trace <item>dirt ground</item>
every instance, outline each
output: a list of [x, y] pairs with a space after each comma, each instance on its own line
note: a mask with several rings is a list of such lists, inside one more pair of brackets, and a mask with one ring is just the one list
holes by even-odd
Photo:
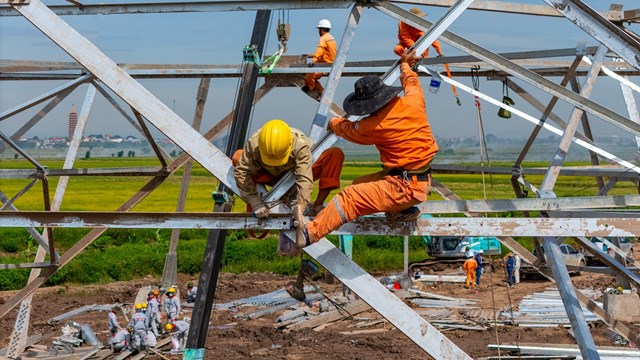
[[[377, 328], [386, 327], [389, 331], [371, 334], [343, 335], [338, 332], [354, 330], [348, 327], [354, 322], [346, 320], [331, 325], [320, 331], [308, 329], [290, 332], [274, 329], [274, 322], [279, 313], [260, 319], [245, 321], [234, 319], [231, 311], [221, 310], [212, 312], [211, 326], [237, 323], [237, 325], [223, 330], [211, 328], [208, 335], [206, 358], [243, 359], [257, 357], [267, 359], [306, 359], [313, 353], [313, 359], [424, 359], [429, 357], [400, 332], [389, 325], [379, 324]], [[50, 345], [52, 336], [59, 336], [62, 324], [49, 325], [48, 319], [84, 305], [96, 304], [131, 303], [141, 286], [158, 284], [159, 278], [148, 278], [138, 280], [90, 286], [71, 286], [44, 288], [37, 290], [33, 303], [30, 334], [42, 334], [46, 338], [39, 344]], [[506, 326], [484, 331], [449, 330], [443, 333], [473, 358], [498, 354], [487, 348], [488, 344], [516, 342], [568, 344], [576, 344], [567, 329], [561, 327], [536, 329]], [[500, 269], [491, 275], [484, 274], [478, 293], [474, 293], [458, 284], [442, 284], [435, 286], [428, 286], [423, 290], [448, 296], [476, 299], [483, 309], [500, 309], [511, 304], [515, 306], [522, 297], [552, 286], [550, 282], [542, 280], [527, 280], [511, 288], [506, 288]], [[270, 292], [284, 287], [293, 278], [269, 273], [250, 273], [237, 275], [224, 273], [220, 277], [215, 301], [221, 303]], [[615, 280], [611, 275], [596, 274], [571, 277], [577, 288], [603, 289], [615, 285]], [[107, 340], [107, 315], [103, 312], [94, 312], [75, 317], [75, 321], [90, 324], [100, 340]], [[0, 320], [1, 335], [0, 347], [7, 346], [17, 311], [15, 310]], [[592, 330], [597, 345], [612, 345], [610, 340], [603, 335], [607, 326], [599, 321]], [[340, 291], [340, 284], [329, 285], [318, 280], [315, 284], [329, 294]], [[178, 275], [180, 284], [197, 280], [197, 276]], [[6, 302], [16, 292], [0, 292], [0, 303]], [[374, 311], [358, 315], [376, 317]], [[636, 244], [635, 255], [640, 254], [640, 244]], [[636, 331], [640, 331], [640, 326], [628, 325]], [[118, 312], [120, 323], [125, 321]], [[187, 290], [181, 285], [183, 293]]]

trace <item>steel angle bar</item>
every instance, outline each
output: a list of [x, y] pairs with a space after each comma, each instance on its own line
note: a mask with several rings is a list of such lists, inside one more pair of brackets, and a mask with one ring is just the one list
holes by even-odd
[[86, 82], [91, 80], [94, 76], [90, 74], [86, 74], [72, 81], [34, 98], [26, 102], [4, 112], [0, 114], [0, 121], [4, 120], [14, 115], [45, 101], [58, 95], [69, 91]]
[[[552, 191], [559, 175], [560, 169], [563, 164], [581, 119], [584, 112], [582, 109], [574, 108], [567, 126], [563, 133], [560, 143], [557, 148], [556, 152], [552, 159], [547, 172], [540, 187], [544, 191]], [[585, 84], [579, 94], [585, 98], [589, 98], [601, 67], [601, 63], [604, 59], [608, 50], [605, 46], [600, 46], [595, 56], [595, 59], [589, 72], [589, 74], [585, 79]]]
[[628, 269], [622, 264], [617, 261], [606, 253], [601, 251], [590, 241], [587, 238], [579, 236], [574, 238], [580, 245], [590, 252], [601, 261], [619, 274], [636, 284], [636, 286], [640, 285], [640, 277]]
[[550, 211], [548, 212], [550, 216], [555, 217], [580, 218], [627, 218], [640, 217], [640, 212], [636, 211], [595, 211], [597, 210], [591, 211], [586, 210], [580, 211]]
[[467, 354], [419, 315], [400, 299], [391, 293], [378, 281], [362, 269], [327, 240], [323, 238], [317, 244], [304, 248], [305, 252], [316, 260], [364, 301], [379, 313], [423, 350], [436, 359], [472, 359]]
[[[562, 135], [563, 131], [551, 125], [525, 113], [511, 106], [505, 104], [500, 101], [486, 95], [448, 77], [442, 77], [442, 81], [446, 82], [455, 86], [460, 89], [480, 98], [492, 104], [510, 111], [514, 114], [528, 121], [545, 128], [546, 129], [557, 135]], [[635, 172], [640, 173], [640, 167], [639, 167], [608, 152], [596, 146], [590, 144], [586, 141], [572, 137], [572, 141], [578, 145], [616, 163]], [[418, 66], [419, 70], [429, 74], [432, 74], [425, 66]]]
[[[628, 84], [624, 82], [620, 82], [621, 89], [629, 115], [633, 122], [640, 123], [640, 116], [632, 89]], [[640, 136], [635, 136], [636, 146], [637, 146], [636, 155], [636, 160], [640, 154]], [[623, 79], [628, 80], [626, 77]]]
[[[446, 30], [440, 38], [440, 40], [469, 54], [504, 72], [521, 79], [533, 86], [560, 98], [574, 106], [578, 107], [595, 115], [608, 122], [633, 134], [640, 134], [640, 125], [639, 125], [599, 104], [585, 98], [541, 76], [477, 45]], [[424, 18], [412, 17], [403, 17], [404, 10], [390, 3], [384, 2], [374, 2], [374, 6], [384, 12], [421, 30], [427, 30], [432, 24]]]
[[[640, 235], [640, 218], [572, 218], [568, 219], [548, 218], [465, 218], [453, 217], [423, 218], [411, 223], [389, 223], [384, 216], [372, 216], [362, 218], [344, 225], [333, 234], [392, 235], [410, 235], [414, 236], [429, 235], [449, 236], [453, 235], [468, 236], [490, 235], [499, 236], [603, 236], [607, 237], [618, 236], [628, 237]], [[275, 215], [265, 220], [259, 220], [248, 213], [162, 213], [88, 212], [2, 211], [0, 215], [0, 227], [60, 227], [111, 228], [166, 228], [253, 229], [290, 230], [290, 214]]]
[[559, 245], [554, 237], [544, 237], [543, 245], [547, 259], [547, 263], [551, 269], [557, 284], [562, 300], [581, 353], [584, 359], [599, 359], [599, 355], [596, 351], [595, 343], [590, 332], [574, 288], [563, 260]]
[[[423, 53], [446, 29], [450, 25], [456, 20], [474, 0], [458, 0], [432, 27], [428, 29], [422, 37], [416, 41], [413, 47], [417, 53]], [[266, 202], [272, 202], [281, 198], [294, 184], [294, 179], [292, 174], [287, 174], [274, 186], [263, 200]], [[313, 155], [314, 161], [326, 150], [330, 147], [337, 141], [338, 137], [331, 132], [327, 132], [316, 144], [313, 150]], [[396, 61], [392, 67], [381, 77], [385, 84], [390, 85], [399, 79], [400, 75], [399, 61]], [[410, 12], [400, 9], [399, 11], [407, 16], [418, 17]], [[350, 116], [347, 119], [351, 121], [356, 121], [360, 117]]]
[[18, 199], [34, 186], [38, 181], [39, 180], [38, 178], [34, 178], [34, 179], [18, 192], [10, 199], [6, 201], [2, 201], [3, 205], [0, 207], [0, 211], [4, 210], [12, 205]]
[[[57, 95], [35, 115], [20, 128], [11, 136], [11, 139], [15, 141], [19, 141], [22, 136], [29, 130], [34, 126], [62, 101], [65, 98], [72, 92], [72, 90], [68, 90]], [[0, 155], [4, 152], [6, 148], [2, 142], [0, 142]]]
[[142, 116], [136, 109], [132, 107], [132, 110], [139, 124], [141, 129], [144, 136], [149, 142], [153, 150], [161, 164], [163, 169], [167, 167], [167, 163], [163, 155], [164, 155], [160, 147], [156, 143], [151, 133], [146, 125], [144, 120]]
[[[50, 5], [51, 11], [60, 16], [73, 15], [106, 15], [129, 14], [175, 13], [206, 12], [241, 11], [254, 11], [264, 9], [279, 10], [343, 8], [347, 8], [353, 4], [353, 0], [315, 0], [297, 1], [275, 0], [238, 0], [228, 1], [185, 1], [138, 3], [132, 3], [110, 4], [106, 3], [98, 4], [83, 4], [82, 8], [72, 5]], [[19, 16], [17, 12], [7, 8], [0, 8], [0, 16]]]
[[[630, 172], [626, 169], [621, 167], [618, 168], [607, 165], [602, 166], [565, 166], [561, 168], [561, 175], [566, 176], [605, 176], [615, 178], [619, 180], [637, 180], [639, 177], [638, 173]], [[477, 166], [458, 165], [446, 164], [432, 164], [432, 172], [435, 174], [493, 174], [514, 175], [514, 167], [487, 166], [485, 167]], [[528, 167], [515, 170], [515, 175], [545, 175], [547, 168], [536, 167], [532, 168]], [[49, 170], [50, 175], [54, 170]]]
[[[161, 176], [167, 173], [166, 169], [162, 169], [158, 167], [134, 167], [130, 168], [91, 168], [69, 169], [46, 169], [46, 174], [48, 177], [67, 176]], [[12, 178], [16, 179], [31, 178], [41, 178], [44, 174], [33, 170], [17, 169], [0, 169], [0, 178]]]
[[7, 264], [0, 264], [0, 270], [20, 269], [29, 268], [45, 268], [53, 265], [49, 262], [31, 262], [33, 263], [29, 263]]
[[572, 22], [603, 45], [607, 47], [617, 54], [636, 69], [640, 69], [640, 44], [632, 37], [616, 25], [612, 23], [580, 0], [543, 0], [548, 4], [554, 8]]
[[[436, 201], [426, 201], [419, 205], [423, 213], [436, 214], [471, 212], [483, 213], [490, 212], [519, 211], [556, 211], [576, 209], [616, 208], [621, 207], [640, 206], [640, 195], [623, 195], [619, 196], [598, 196], [542, 199], [538, 198], [527, 198], [484, 200], [458, 200]], [[640, 211], [636, 211], [631, 212], [640, 216]]]
[[25, 151], [18, 145], [9, 137], [0, 130], [0, 139], [4, 140], [8, 145], [12, 147], [15, 151], [27, 160], [36, 167], [38, 171], [42, 173], [46, 173], [45, 168], [35, 159]]
[[[626, 77], [620, 75], [616, 73], [612, 70], [602, 65], [601, 69], [603, 73], [604, 73], [613, 79], [614, 79], [627, 86], [637, 92], [640, 92], [640, 86], [639, 86], [632, 82]], [[588, 58], [586, 57], [581, 60], [588, 64], [592, 66], [592, 61]]]
[[50, 10], [39, 0], [32, 0], [28, 6], [14, 5], [14, 8], [83, 66], [104, 84], [147, 119], [158, 129], [199, 163], [208, 171], [237, 194], [237, 187], [233, 178], [231, 159], [210, 143], [194, 130], [167, 106], [159, 100], [150, 92], [132, 78], [94, 45]]
[[354, 4], [348, 18], [346, 26], [340, 43], [340, 47], [331, 68], [325, 89], [323, 93], [316, 113], [313, 120], [309, 138], [314, 142], [319, 140], [325, 131], [325, 125], [329, 111], [331, 107], [343, 69], [345, 65], [348, 53], [362, 14], [362, 5]]
[[[47, 242], [36, 229], [30, 227], [26, 228], [26, 229], [33, 238], [37, 241], [40, 246], [44, 248], [47, 253], [49, 251], [49, 247]], [[0, 193], [0, 202], [5, 203], [9, 201], [9, 200], [6, 196], [1, 190]], [[18, 209], [12, 204], [11, 204], [7, 207], [12, 211], [18, 211]]]

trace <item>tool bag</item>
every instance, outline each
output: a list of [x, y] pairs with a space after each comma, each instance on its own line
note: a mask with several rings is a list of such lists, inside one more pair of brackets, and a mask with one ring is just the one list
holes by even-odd
[[[509, 96], [507, 83], [508, 79], [505, 79], [503, 83], [503, 97], [502, 102], [505, 104], [510, 106], [515, 104], [515, 103]], [[498, 116], [502, 118], [508, 119], [511, 118], [511, 113], [510, 111], [506, 109], [501, 107], [498, 112]]]

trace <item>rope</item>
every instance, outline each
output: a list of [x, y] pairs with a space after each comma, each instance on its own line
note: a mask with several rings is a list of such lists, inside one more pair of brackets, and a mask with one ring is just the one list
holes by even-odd
[[[484, 159], [486, 158], [488, 166], [491, 166], [488, 154], [485, 134], [484, 131], [482, 115], [481, 110], [481, 104], [478, 96], [474, 96], [477, 113], [478, 129], [478, 135], [480, 146], [480, 159], [481, 167], [484, 167]], [[471, 69], [471, 75], [473, 86], [476, 91], [479, 91], [480, 81], [478, 73], [480, 67], [476, 67]], [[484, 198], [487, 199], [486, 193], [486, 189], [485, 174], [483, 170], [482, 175], [482, 181]], [[495, 194], [493, 181], [492, 174], [489, 173], [492, 196], [495, 200]]]

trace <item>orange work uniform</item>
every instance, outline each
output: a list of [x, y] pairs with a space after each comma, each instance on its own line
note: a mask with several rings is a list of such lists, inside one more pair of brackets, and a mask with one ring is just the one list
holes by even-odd
[[[307, 224], [307, 229], [311, 242], [315, 242], [347, 222], [354, 220], [358, 217], [383, 211], [396, 212], [426, 201], [430, 186], [430, 180], [420, 180], [410, 175], [423, 173], [427, 171], [438, 149], [427, 118], [424, 94], [417, 75], [407, 63], [401, 63], [401, 80], [405, 96], [395, 98], [369, 116], [353, 123], [344, 118], [332, 118], [329, 125], [336, 135], [355, 143], [363, 145], [376, 145], [383, 165], [383, 171], [356, 179], [352, 185], [346, 187], [329, 202], [328, 206], [315, 217], [313, 221]], [[389, 170], [404, 169], [410, 174], [406, 177], [388, 175]]]
[[[407, 49], [414, 45], [417, 40], [424, 35], [424, 31], [419, 30], [405, 23], [400, 22], [398, 26], [398, 35], [399, 43], [394, 48], [394, 52], [400, 57], [405, 51]], [[441, 45], [437, 39], [431, 45], [436, 51], [440, 55], [442, 55]], [[429, 48], [427, 48], [422, 55], [423, 58], [428, 58]]]
[[[312, 56], [313, 63], [333, 63], [335, 60], [337, 52], [336, 41], [330, 33], [325, 33], [320, 38], [319, 43], [315, 52]], [[310, 73], [305, 75], [305, 83], [309, 90], [316, 90], [320, 93], [322, 93], [324, 89], [318, 81], [325, 73], [320, 72], [318, 73]]]
[[466, 274], [466, 286], [469, 288], [475, 288], [476, 278], [476, 270], [478, 266], [478, 265], [477, 261], [473, 258], [469, 258], [464, 262], [463, 267], [463, 269]]
[[253, 134], [245, 145], [244, 149], [237, 150], [232, 157], [232, 162], [235, 167], [234, 176], [242, 196], [252, 208], [257, 208], [262, 205], [262, 201], [256, 191], [256, 184], [273, 186], [287, 173], [292, 170], [296, 177], [297, 202], [304, 207], [309, 202], [313, 186], [312, 181], [319, 181], [319, 188], [331, 190], [340, 188], [340, 176], [344, 160], [344, 153], [340, 148], [334, 147], [325, 150], [313, 164], [311, 149], [314, 143], [299, 130], [292, 127], [293, 143], [290, 157], [286, 164], [276, 167], [264, 164], [261, 160], [258, 143], [259, 130]]

